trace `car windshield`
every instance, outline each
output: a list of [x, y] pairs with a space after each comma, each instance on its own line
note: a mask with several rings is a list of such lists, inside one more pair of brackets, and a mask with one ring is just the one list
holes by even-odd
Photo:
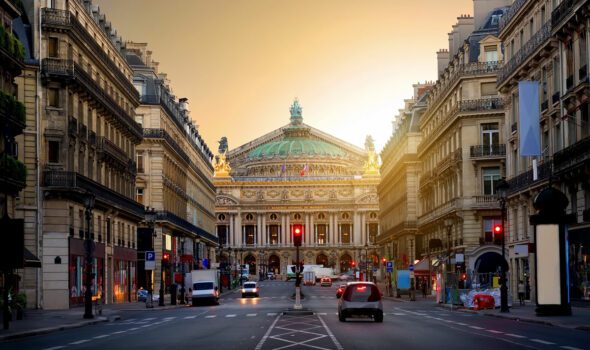
[[380, 300], [380, 294], [378, 289], [376, 286], [368, 284], [355, 284], [349, 286], [345, 291], [344, 296], [344, 300], [352, 302], [372, 302]]
[[210, 290], [214, 288], [212, 282], [202, 282], [198, 283], [194, 283], [193, 285], [193, 289], [196, 290]]
[[255, 288], [256, 286], [256, 284], [254, 283], [245, 283], [244, 286], [244, 288]]

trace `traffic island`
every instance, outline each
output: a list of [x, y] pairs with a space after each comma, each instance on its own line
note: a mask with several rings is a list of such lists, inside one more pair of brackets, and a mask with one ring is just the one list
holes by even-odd
[[290, 308], [282, 312], [282, 315], [301, 316], [299, 315], [314, 315], [315, 313], [311, 310], [304, 308], [298, 309]]

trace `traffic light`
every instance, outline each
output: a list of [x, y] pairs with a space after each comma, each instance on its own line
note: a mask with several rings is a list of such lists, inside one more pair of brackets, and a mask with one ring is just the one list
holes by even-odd
[[461, 279], [462, 281], [466, 281], [467, 279], [467, 275], [466, 273], [462, 273], [461, 275]]
[[303, 230], [303, 226], [298, 224], [294, 225], [293, 224], [292, 231], [294, 246], [298, 247], [302, 245]]
[[501, 238], [504, 232], [502, 224], [494, 224], [493, 227], [493, 232], [494, 238]]
[[356, 266], [356, 262], [354, 261], [352, 261], [351, 266], [354, 268]]
[[170, 254], [166, 252], [164, 253], [163, 254], [162, 259], [162, 263], [164, 266], [168, 266], [170, 259]]
[[386, 266], [387, 262], [387, 259], [384, 257], [382, 257], [382, 265], [385, 266]]

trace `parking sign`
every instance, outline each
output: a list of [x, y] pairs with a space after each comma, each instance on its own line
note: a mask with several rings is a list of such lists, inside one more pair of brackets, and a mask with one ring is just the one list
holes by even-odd
[[154, 270], [155, 268], [155, 252], [153, 251], [145, 251], [145, 270]]
[[387, 261], [386, 266], [386, 272], [393, 272], [393, 261]]

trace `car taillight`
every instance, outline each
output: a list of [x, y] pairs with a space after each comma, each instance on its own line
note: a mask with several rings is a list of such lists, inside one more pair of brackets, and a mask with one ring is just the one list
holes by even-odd
[[364, 292], [366, 290], [366, 286], [362, 285], [363, 286], [357, 286], [357, 289], [356, 290], [360, 292]]

